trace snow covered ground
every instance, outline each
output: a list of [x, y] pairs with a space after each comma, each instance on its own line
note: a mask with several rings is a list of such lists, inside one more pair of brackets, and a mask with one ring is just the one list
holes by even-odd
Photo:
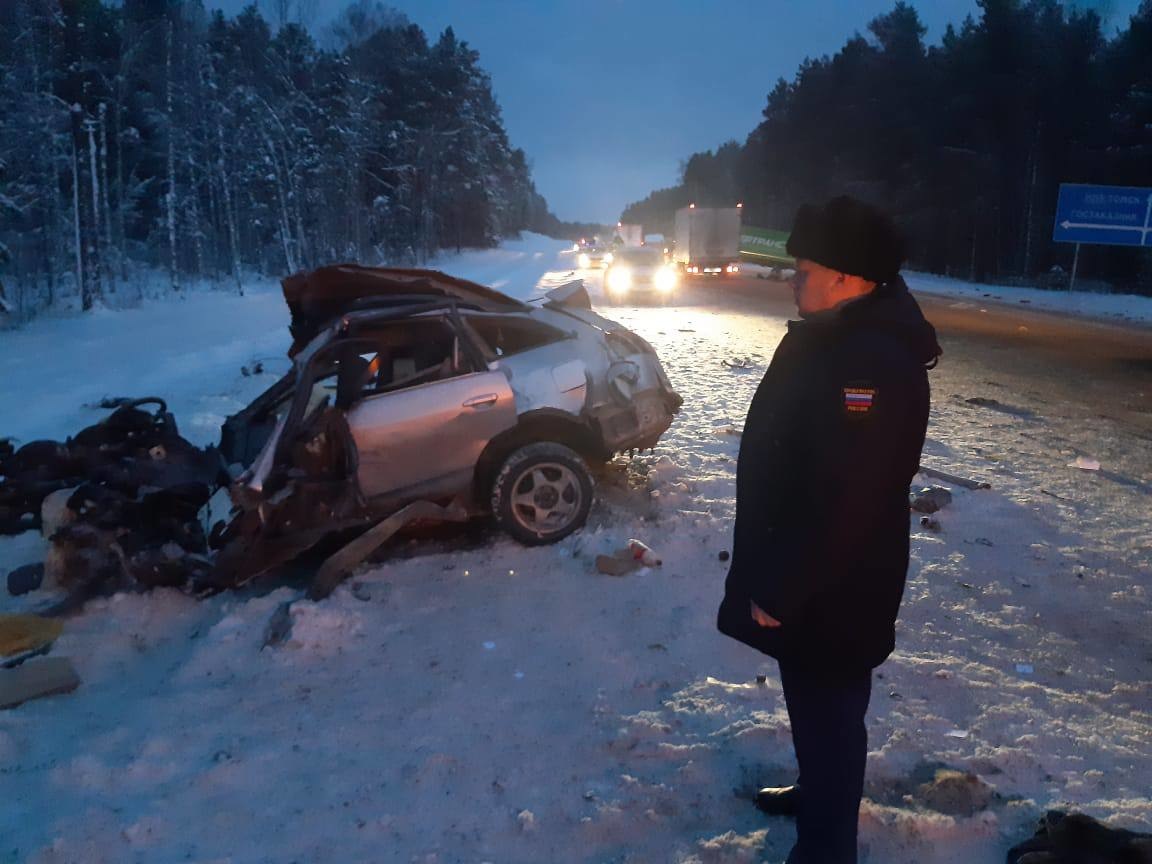
[[[791, 742], [775, 665], [713, 629], [730, 540], [738, 434], [750, 397], [785, 326], [736, 297], [719, 307], [703, 290], [688, 290], [677, 306], [605, 309], [654, 343], [686, 406], [655, 452], [609, 467], [587, 528], [557, 546], [527, 550], [492, 532], [458, 542], [409, 541], [321, 603], [296, 602], [290, 642], [261, 651], [265, 624], [290, 589], [197, 602], [171, 590], [95, 601], [69, 622], [53, 653], [72, 657], [85, 683], [74, 693], [0, 714], [0, 861], [55, 862], [630, 862], [720, 864], [783, 860], [793, 838], [788, 821], [762, 817], [749, 802], [758, 784], [792, 780]], [[992, 482], [991, 491], [957, 490], [937, 533], [914, 526], [913, 557], [896, 653], [878, 672], [870, 716], [869, 776], [860, 837], [869, 864], [994, 864], [1048, 806], [1076, 808], [1126, 827], [1152, 831], [1152, 570], [1148, 521], [1152, 442], [1070, 406], [1040, 403], [1006, 377], [995, 382], [953, 357], [933, 374], [935, 401], [924, 463]], [[273, 380], [239, 372], [255, 358], [281, 358], [289, 340], [278, 289], [270, 285], [243, 298], [203, 295], [133, 311], [40, 321], [0, 339], [0, 404], [22, 406], [4, 413], [2, 434], [60, 437], [103, 415], [78, 406], [106, 395], [160, 395], [168, 398], [187, 435], [202, 444], [215, 439], [219, 422]], [[491, 253], [463, 253], [436, 266], [528, 298], [570, 264], [554, 241], [530, 238]], [[978, 774], [997, 796], [977, 815], [950, 815], [917, 784], [925, 767], [939, 763]], [[598, 575], [592, 560], [632, 537], [656, 547], [665, 565], [621, 578]], [[36, 558], [38, 537], [0, 538], [0, 570]], [[0, 611], [19, 611], [45, 599], [0, 597]], [[1100, 460], [1100, 472], [1068, 467], [1081, 454]], [[974, 406], [961, 397], [997, 394], [999, 407]], [[748, 370], [724, 365], [748, 357]]]

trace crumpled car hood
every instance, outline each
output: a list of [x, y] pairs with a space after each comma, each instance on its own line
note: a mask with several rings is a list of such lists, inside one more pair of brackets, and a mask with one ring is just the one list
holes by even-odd
[[462, 304], [492, 312], [516, 312], [528, 308], [524, 303], [485, 286], [433, 270], [367, 267], [353, 264], [340, 264], [295, 274], [281, 281], [283, 293], [291, 314], [290, 330], [293, 340], [288, 356], [293, 357], [318, 334], [325, 324], [338, 316], [356, 308], [366, 300], [376, 298], [385, 301], [390, 297], [425, 295], [431, 300], [440, 297], [454, 297]]

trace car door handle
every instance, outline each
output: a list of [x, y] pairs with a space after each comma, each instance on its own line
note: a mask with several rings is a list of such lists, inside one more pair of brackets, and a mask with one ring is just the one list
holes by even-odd
[[487, 407], [495, 404], [499, 400], [499, 395], [495, 393], [491, 393], [473, 397], [463, 402], [463, 407], [470, 408], [478, 408]]

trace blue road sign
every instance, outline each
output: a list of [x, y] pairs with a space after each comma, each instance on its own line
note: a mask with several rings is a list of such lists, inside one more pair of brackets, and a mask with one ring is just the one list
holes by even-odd
[[1069, 184], [1060, 184], [1053, 239], [1058, 242], [1132, 246], [1152, 246], [1152, 188]]

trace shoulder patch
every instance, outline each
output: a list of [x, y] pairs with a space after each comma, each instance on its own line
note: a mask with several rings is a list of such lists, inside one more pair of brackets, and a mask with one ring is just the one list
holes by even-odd
[[877, 389], [866, 383], [858, 383], [843, 387], [843, 400], [844, 410], [849, 416], [858, 417], [866, 416], [873, 410]]

